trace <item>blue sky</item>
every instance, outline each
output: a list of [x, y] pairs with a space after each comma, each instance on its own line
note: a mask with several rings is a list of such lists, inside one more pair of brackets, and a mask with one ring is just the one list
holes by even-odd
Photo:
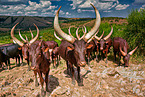
[[131, 9], [136, 9], [140, 10], [140, 8], [144, 8], [145, 6], [145, 0], [0, 0], [0, 15], [19, 16], [44, 16], [49, 17], [49, 16], [53, 17], [60, 6], [62, 6], [59, 16], [61, 17], [74, 18], [94, 17], [95, 17], [95, 15], [94, 10], [90, 4], [91, 3], [98, 9], [101, 15], [101, 17], [127, 17]]

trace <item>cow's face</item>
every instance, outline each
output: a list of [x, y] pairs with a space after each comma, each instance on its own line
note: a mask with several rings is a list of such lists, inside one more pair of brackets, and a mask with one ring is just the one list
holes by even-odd
[[129, 62], [130, 56], [128, 53], [127, 55], [123, 57], [123, 59], [125, 66], [129, 67], [127, 66], [129, 66]]
[[27, 44], [24, 44], [24, 46], [22, 46], [22, 52], [24, 59], [28, 59], [29, 54], [28, 50], [29, 48]]
[[100, 48], [101, 52], [105, 47], [106, 42], [105, 41], [104, 39], [101, 39], [99, 43]]
[[73, 45], [75, 47], [67, 47], [68, 52], [73, 52], [73, 54], [76, 60], [78, 66], [82, 66], [82, 67], [86, 65], [85, 54], [86, 56], [86, 50], [91, 48], [93, 46], [91, 44], [87, 44], [84, 40], [76, 40]]

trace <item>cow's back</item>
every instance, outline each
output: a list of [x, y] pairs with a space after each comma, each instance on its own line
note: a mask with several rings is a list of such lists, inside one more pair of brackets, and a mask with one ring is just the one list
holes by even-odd
[[115, 37], [113, 40], [113, 47], [115, 51], [119, 51], [120, 46], [122, 50], [124, 47], [128, 47], [126, 48], [129, 49], [128, 42], [127, 44], [126, 40], [119, 37]]
[[46, 41], [45, 44], [47, 44], [50, 49], [55, 49], [53, 48], [58, 47], [58, 43], [54, 41]]

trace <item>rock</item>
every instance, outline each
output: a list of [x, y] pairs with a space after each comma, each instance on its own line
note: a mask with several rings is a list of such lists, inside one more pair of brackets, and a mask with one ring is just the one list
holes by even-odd
[[9, 85], [8, 81], [5, 79], [4, 79], [1, 84], [3, 88], [4, 87], [7, 85]]
[[62, 95], [66, 93], [67, 91], [67, 89], [65, 88], [63, 88], [59, 86], [55, 89], [54, 89], [52, 93], [50, 94], [52, 95], [56, 94], [57, 95]]
[[36, 90], [32, 93], [32, 96], [35, 97], [40, 97], [40, 91]]

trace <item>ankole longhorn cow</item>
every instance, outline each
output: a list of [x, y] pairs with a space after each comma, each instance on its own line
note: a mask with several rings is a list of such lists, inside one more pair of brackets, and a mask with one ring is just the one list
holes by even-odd
[[95, 37], [98, 41], [97, 40], [99, 47], [99, 53], [101, 53], [100, 59], [101, 58], [102, 58], [105, 53], [106, 61], [106, 63], [108, 63], [107, 60], [107, 55], [109, 51], [111, 46], [112, 46], [112, 41], [110, 37], [113, 32], [113, 27], [111, 27], [111, 31], [110, 32], [107, 36], [103, 36], [102, 38], [99, 38], [95, 36]]
[[114, 61], [116, 61], [116, 53], [118, 53], [119, 59], [119, 64], [120, 66], [120, 62], [121, 56], [123, 56], [123, 60], [126, 67], [130, 66], [129, 65], [129, 61], [130, 57], [135, 51], [138, 47], [137, 47], [128, 53], [127, 52], [128, 48], [129, 49], [128, 43], [126, 42], [127, 41], [119, 37], [115, 37], [113, 40], [113, 45], [114, 57]]
[[75, 84], [74, 70], [73, 65], [73, 64], [77, 67], [78, 75], [78, 84], [81, 85], [82, 85], [80, 78], [80, 67], [84, 67], [86, 64], [85, 56], [87, 48], [93, 47], [91, 46], [93, 45], [88, 45], [88, 41], [95, 33], [99, 27], [101, 22], [101, 20], [100, 15], [98, 11], [95, 7], [95, 6], [91, 4], [92, 5], [94, 9], [96, 14], [96, 18], [95, 23], [92, 29], [81, 38], [77, 39], [70, 35], [69, 35], [62, 31], [60, 27], [58, 21], [58, 17], [61, 6], [58, 10], [55, 16], [54, 21], [54, 29], [57, 34], [61, 37], [63, 38], [63, 39], [60, 45], [59, 50], [59, 55], [68, 63], [67, 66], [67, 71], [71, 70], [72, 79], [72, 83]]
[[30, 70], [29, 61], [29, 49], [28, 51], [29, 46], [32, 46], [30, 45], [36, 41], [37, 43], [36, 39], [37, 39], [39, 35], [39, 31], [38, 27], [34, 24], [37, 30], [37, 34], [34, 38], [29, 41], [28, 41], [21, 37], [20, 32], [19, 34], [21, 38], [24, 42], [24, 43], [18, 40], [14, 35], [14, 31], [15, 27], [19, 24], [17, 23], [11, 30], [11, 36], [16, 43], [20, 46], [22, 47], [22, 53], [25, 60], [27, 60], [28, 68], [28, 70]]

